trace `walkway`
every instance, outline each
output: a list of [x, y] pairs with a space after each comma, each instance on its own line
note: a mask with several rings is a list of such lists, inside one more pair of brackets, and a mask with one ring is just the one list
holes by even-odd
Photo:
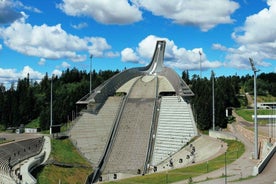
[[271, 159], [268, 164], [263, 171], [263, 172], [258, 175], [258, 176], [248, 180], [241, 182], [238, 183], [241, 184], [251, 184], [255, 183], [270, 184], [276, 181], [276, 174], [275, 176], [276, 170], [276, 166], [275, 168], [276, 162], [276, 155], [274, 155]]
[[[227, 177], [227, 181], [232, 181], [238, 179], [242, 177], [246, 177], [251, 176], [252, 172], [254, 166], [257, 162], [251, 159], [252, 151], [251, 151], [253, 146], [250, 142], [235, 132], [234, 134], [238, 139], [239, 140], [244, 143], [246, 152], [238, 159], [226, 167], [227, 175], [231, 177]], [[224, 167], [222, 168], [209, 173], [198, 176], [199, 177], [192, 178], [193, 182], [195, 182], [207, 184], [215, 184], [213, 183], [220, 184], [225, 183], [225, 178], [221, 178], [221, 176], [225, 174], [225, 169]], [[189, 182], [186, 179], [185, 181], [181, 181], [174, 184], [185, 184]], [[220, 178], [218, 179], [204, 181], [208, 178]], [[235, 125], [234, 128], [235, 130]]]
[[[236, 126], [242, 122], [242, 123], [246, 120], [239, 118], [241, 117], [236, 116], [237, 122], [232, 124], [233, 131], [233, 135], [245, 145], [245, 153], [238, 159], [226, 167], [227, 175], [228, 177], [226, 179], [221, 177], [225, 172], [225, 167], [207, 174], [202, 175], [191, 179], [195, 182], [205, 184], [223, 184], [228, 182], [240, 184], [251, 184], [255, 183], [270, 184], [276, 181], [276, 166], [275, 168], [276, 162], [276, 156], [274, 155], [268, 165], [261, 174], [251, 179], [246, 180], [242, 181], [236, 181], [242, 178], [246, 178], [252, 176], [253, 167], [257, 164], [258, 160], [252, 159], [253, 149], [253, 143], [249, 142], [243, 135], [239, 134], [236, 130]], [[174, 184], [185, 184], [189, 182], [186, 180], [184, 181], [177, 182]], [[218, 178], [212, 180], [209, 178]], [[207, 177], [209, 180], [206, 182]]]
[[[22, 176], [22, 183], [35, 184], [37, 183], [36, 179], [30, 174], [29, 169], [38, 164], [40, 165], [44, 163], [47, 161], [50, 155], [51, 151], [51, 142], [50, 137], [46, 136], [44, 136], [44, 142], [43, 147], [39, 155], [34, 156], [19, 163], [20, 167], [20, 173]], [[41, 160], [42, 158], [43, 160]], [[42, 163], [40, 162], [42, 161]]]

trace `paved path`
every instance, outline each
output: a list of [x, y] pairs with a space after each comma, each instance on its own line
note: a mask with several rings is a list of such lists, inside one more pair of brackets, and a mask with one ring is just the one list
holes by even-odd
[[263, 171], [263, 172], [258, 175], [258, 176], [251, 179], [246, 180], [238, 183], [239, 184], [271, 184], [275, 182], [276, 180], [276, 174], [275, 176], [276, 170], [276, 166], [275, 168], [276, 162], [276, 155], [274, 154], [270, 161]]
[[[237, 137], [237, 139], [244, 143], [246, 152], [238, 159], [229, 165], [226, 166], [226, 172], [229, 177], [225, 178], [221, 178], [225, 173], [225, 167], [222, 168], [206, 174], [198, 176], [199, 177], [192, 178], [194, 182], [202, 183], [207, 184], [215, 184], [213, 183], [220, 184], [225, 183], [225, 181], [232, 181], [237, 180], [237, 179], [246, 177], [251, 176], [253, 169], [254, 166], [256, 165], [257, 161], [251, 159], [252, 155], [252, 151], [253, 145], [246, 139], [243, 136], [239, 135], [236, 131], [232, 134]], [[188, 181], [181, 181], [174, 184], [183, 184], [188, 183]], [[217, 179], [205, 181], [208, 178], [219, 178]], [[234, 128], [235, 131], [235, 125], [233, 128]]]
[[[252, 175], [253, 168], [257, 163], [258, 161], [252, 159], [253, 143], [252, 143], [237, 131], [235, 126], [239, 123], [246, 121], [237, 116], [237, 119], [236, 117], [237, 122], [234, 123], [230, 126], [233, 126], [233, 130], [232, 134], [245, 145], [245, 153], [238, 159], [226, 167], [226, 172], [228, 177], [226, 179], [220, 177], [225, 174], [225, 167], [209, 173], [193, 178], [192, 178], [194, 182], [197, 182], [207, 184], [211, 184], [215, 183], [217, 184], [224, 183], [232, 181], [232, 182], [240, 178], [244, 178], [248, 177]], [[187, 179], [186, 181], [177, 182], [177, 184], [183, 184], [188, 183]], [[217, 178], [219, 179], [210, 180], [206, 181], [205, 182], [206, 178]]]
[[22, 183], [32, 184], [36, 184], [37, 183], [36, 178], [33, 177], [29, 172], [29, 168], [35, 164], [36, 165], [40, 163], [40, 158], [44, 156], [42, 155], [45, 154], [44, 158], [41, 164], [45, 162], [46, 162], [49, 157], [51, 150], [51, 141], [49, 137], [48, 136], [44, 136], [45, 141], [44, 142], [42, 150], [39, 154], [29, 158], [23, 161], [19, 164], [20, 166], [20, 172], [22, 175]]
[[[229, 182], [233, 183], [250, 184], [256, 184], [260, 183], [264, 184], [273, 183], [276, 179], [276, 166], [275, 168], [276, 162], [276, 156], [273, 157], [263, 172], [256, 177], [246, 180], [240, 182], [236, 181], [241, 178], [246, 178], [252, 176], [253, 167], [257, 164], [258, 160], [252, 159], [253, 148], [253, 144], [236, 130], [236, 125], [242, 122], [246, 121], [237, 116], [237, 122], [232, 124], [233, 128], [233, 135], [245, 145], [245, 153], [237, 160], [226, 167], [227, 175], [230, 177], [224, 178], [220, 178], [225, 172], [225, 168], [222, 168], [207, 174], [202, 175], [191, 179], [195, 182], [206, 184], [221, 184]], [[189, 182], [186, 180], [181, 181], [174, 184], [184, 184]], [[206, 181], [206, 178], [218, 178], [216, 179]]]

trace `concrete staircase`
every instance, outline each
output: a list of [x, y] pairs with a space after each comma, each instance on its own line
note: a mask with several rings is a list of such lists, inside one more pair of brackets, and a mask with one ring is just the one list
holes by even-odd
[[197, 131], [194, 120], [190, 104], [188, 104], [179, 96], [163, 96], [161, 100], [160, 112], [159, 117], [156, 136], [155, 137], [155, 142], [154, 149], [152, 157], [151, 165], [157, 165], [181, 149], [188, 142], [195, 136], [197, 135]]

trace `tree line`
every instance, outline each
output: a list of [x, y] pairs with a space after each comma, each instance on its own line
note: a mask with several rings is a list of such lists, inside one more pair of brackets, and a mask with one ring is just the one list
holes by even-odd
[[[39, 82], [31, 80], [27, 75], [25, 79], [18, 79], [17, 83], [12, 83], [10, 88], [8, 89], [2, 84], [0, 84], [1, 91], [0, 94], [0, 129], [6, 129], [10, 127], [17, 127], [21, 124], [26, 124], [35, 119], [38, 119], [41, 130], [48, 130], [50, 122], [50, 110], [51, 88], [51, 81], [52, 83], [53, 125], [66, 123], [70, 117], [72, 119], [72, 112], [76, 112], [76, 107], [75, 103], [84, 96], [89, 93], [90, 79], [90, 74], [85, 71], [80, 71], [75, 68], [63, 71], [60, 77], [56, 76], [50, 76], [46, 73], [43, 79]], [[106, 71], [92, 72], [92, 89], [96, 87], [120, 71], [115, 71], [107, 70]]]
[[[0, 84], [0, 129], [4, 130], [10, 127], [17, 127], [21, 124], [26, 124], [34, 120], [38, 120], [41, 130], [48, 130], [50, 123], [50, 109], [51, 85], [52, 81], [53, 107], [53, 124], [62, 124], [67, 122], [72, 117], [72, 113], [76, 113], [76, 107], [75, 103], [84, 96], [89, 93], [89, 87], [90, 73], [73, 68], [74, 69], [68, 69], [62, 72], [61, 76], [50, 76], [46, 73], [43, 79], [39, 82], [31, 80], [28, 75], [25, 79], [20, 79], [15, 83], [12, 84], [8, 90], [3, 84]], [[246, 99], [240, 100], [241, 89], [245, 92], [253, 93], [253, 76], [248, 75], [244, 76], [215, 77], [215, 118], [216, 126], [223, 128], [227, 126], [227, 119], [225, 115], [225, 109], [228, 107], [239, 107], [246, 104]], [[208, 129], [212, 127], [212, 82], [211, 78], [201, 78], [195, 75], [190, 78], [188, 70], [181, 73], [183, 79], [190, 87], [196, 96], [190, 98], [198, 128], [202, 130]], [[258, 88], [258, 94], [276, 96], [276, 75], [273, 73], [265, 74], [263, 73], [258, 76], [257, 82]], [[106, 70], [107, 71], [92, 72], [92, 89], [93, 89], [111, 77], [119, 72], [119, 70], [114, 71]]]
[[[226, 116], [226, 109], [229, 108], [245, 107], [248, 105], [246, 97], [243, 95], [246, 93], [253, 94], [254, 82], [253, 75], [248, 75], [244, 76], [227, 76], [229, 77], [222, 76], [214, 78], [215, 118], [215, 126], [220, 128], [224, 128], [227, 126], [228, 120]], [[182, 76], [183, 80], [190, 86], [195, 95], [191, 100], [192, 105], [197, 126], [201, 130], [207, 130], [211, 128], [213, 123], [212, 88], [212, 77], [208, 78], [201, 78], [197, 75], [195, 75], [190, 79], [188, 71], [183, 71]], [[270, 73], [266, 74], [262, 73], [257, 76], [257, 94], [265, 96], [269, 95], [276, 96], [276, 73]]]

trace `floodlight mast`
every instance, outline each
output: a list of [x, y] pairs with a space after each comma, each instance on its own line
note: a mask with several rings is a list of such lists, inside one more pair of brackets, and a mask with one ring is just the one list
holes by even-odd
[[90, 57], [90, 85], [89, 94], [91, 94], [92, 90], [92, 62], [93, 54], [91, 54]]
[[52, 135], [52, 131], [53, 121], [53, 83], [54, 75], [52, 75], [51, 83], [50, 88], [50, 135]]
[[252, 68], [252, 70], [254, 73], [254, 159], [258, 159], [258, 131], [257, 114], [257, 96], [256, 92], [257, 94], [256, 85], [256, 73], [260, 71], [261, 70], [257, 70], [255, 66], [254, 62], [252, 58], [249, 58], [250, 63]]
[[212, 118], [213, 123], [212, 121], [213, 125], [213, 131], [215, 131], [215, 101], [214, 86], [214, 82], [215, 74], [213, 70], [212, 70], [211, 74], [212, 72], [212, 109], [213, 113], [212, 111], [212, 116], [213, 120]]
[[202, 53], [199, 49], [200, 61], [200, 78], [202, 78], [202, 64], [201, 61], [202, 63], [201, 59], [202, 60], [201, 56], [202, 58]]

